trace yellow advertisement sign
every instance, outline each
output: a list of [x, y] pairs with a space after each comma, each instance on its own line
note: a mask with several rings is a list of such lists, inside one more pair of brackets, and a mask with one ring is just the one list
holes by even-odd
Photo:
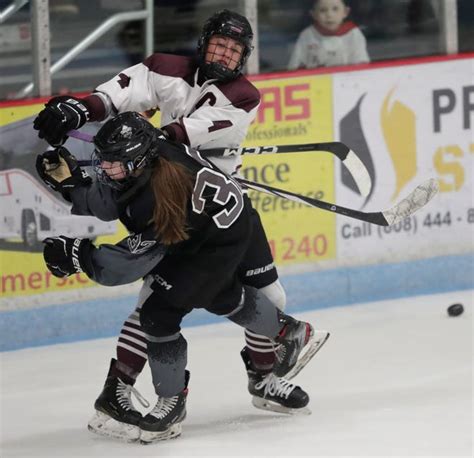
[[[64, 217], [60, 226], [50, 213], [64, 210], [64, 203], [38, 181], [34, 167], [36, 154], [43, 151], [46, 145], [32, 128], [32, 120], [44, 103], [19, 104], [0, 106], [1, 151], [0, 190], [3, 224], [0, 231], [1, 277], [1, 293], [3, 297], [38, 294], [44, 292], [70, 290], [95, 284], [82, 274], [63, 279], [54, 278], [46, 268], [42, 257], [40, 240], [50, 235], [69, 234], [64, 231], [73, 226], [75, 236], [80, 225], [99, 243], [114, 243], [127, 235], [123, 226], [91, 228], [93, 223], [64, 222]], [[333, 140], [332, 123], [331, 76], [314, 76], [271, 80], [262, 80], [254, 82], [262, 94], [262, 102], [256, 119], [249, 131], [245, 145], [274, 145], [321, 142]], [[286, 265], [335, 258], [335, 215], [296, 203], [257, 192], [250, 192], [250, 196], [263, 221], [277, 265]], [[334, 201], [333, 162], [331, 155], [323, 153], [301, 153], [254, 156], [245, 156], [242, 173], [248, 179], [327, 201]], [[60, 227], [58, 234], [50, 234], [44, 226], [48, 226], [51, 232]], [[155, 125], [159, 120], [158, 114], [153, 120]]]
[[45, 149], [46, 144], [37, 138], [37, 134], [32, 127], [32, 119], [43, 106], [42, 102], [28, 105], [0, 106], [1, 151], [0, 178], [0, 201], [1, 205], [0, 238], [0, 285], [2, 297], [8, 297], [37, 294], [45, 292], [69, 290], [96, 285], [83, 274], [61, 279], [54, 277], [47, 269], [43, 261], [41, 240], [46, 236], [64, 234], [88, 236], [94, 238], [100, 243], [114, 243], [126, 235], [126, 231], [121, 225], [101, 222], [91, 217], [71, 217], [68, 206], [37, 179], [34, 165], [36, 155]]
[[[332, 108], [332, 85], [330, 76], [307, 76], [254, 82], [261, 94], [262, 101], [256, 121], [252, 125], [247, 136], [245, 146], [252, 146], [298, 144], [333, 141]], [[311, 208], [305, 205], [254, 191], [250, 191], [249, 195], [255, 208], [261, 216], [276, 263], [280, 266], [336, 258], [335, 236], [335, 214]], [[306, 196], [330, 202], [334, 202], [334, 162], [331, 155], [319, 152], [264, 155], [260, 156], [245, 156], [242, 172], [246, 179], [302, 194]]]

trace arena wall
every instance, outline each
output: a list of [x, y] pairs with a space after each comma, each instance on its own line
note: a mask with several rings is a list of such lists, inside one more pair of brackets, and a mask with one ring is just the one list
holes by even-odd
[[[425, 179], [433, 177], [439, 180], [440, 192], [425, 208], [393, 227], [380, 227], [254, 192], [250, 195], [263, 220], [288, 296], [288, 308], [292, 312], [421, 294], [474, 288], [473, 242], [474, 206], [473, 196], [474, 110], [474, 54], [454, 57], [430, 58], [401, 62], [258, 76], [253, 79], [262, 94], [262, 104], [245, 142], [246, 146], [307, 143], [340, 140], [350, 146], [367, 166], [374, 185], [368, 197], [362, 197], [344, 168], [329, 154], [320, 152], [245, 157], [242, 173], [249, 179], [367, 212], [389, 209]], [[32, 120], [45, 100], [0, 103], [0, 131], [2, 160], [0, 174], [1, 223], [0, 239], [2, 303], [0, 307], [0, 350], [116, 335], [124, 319], [133, 307], [139, 284], [117, 288], [97, 287], [81, 274], [64, 280], [51, 277], [42, 261], [40, 239], [59, 228], [71, 235], [86, 230], [98, 243], [118, 241], [126, 232], [120, 225], [106, 226], [89, 222], [81, 224], [59, 217], [64, 204], [37, 181], [34, 166], [35, 155], [47, 147], [32, 130]], [[71, 138], [66, 145], [81, 159], [89, 158], [92, 145]], [[186, 320], [186, 326], [220, 321], [209, 314], [195, 311]], [[89, 125], [85, 129], [92, 134], [99, 126]]]

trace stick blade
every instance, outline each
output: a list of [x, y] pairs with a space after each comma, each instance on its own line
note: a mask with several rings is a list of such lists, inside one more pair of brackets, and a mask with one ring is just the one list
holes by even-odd
[[346, 167], [352, 176], [358, 188], [360, 193], [363, 197], [367, 197], [370, 193], [372, 184], [371, 179], [369, 173], [367, 169], [359, 157], [350, 149], [346, 157], [343, 161], [343, 163]]
[[388, 225], [392, 225], [404, 220], [406, 218], [427, 204], [439, 191], [439, 185], [437, 179], [431, 178], [417, 187], [404, 199], [390, 209], [383, 212], [383, 215], [387, 221]]

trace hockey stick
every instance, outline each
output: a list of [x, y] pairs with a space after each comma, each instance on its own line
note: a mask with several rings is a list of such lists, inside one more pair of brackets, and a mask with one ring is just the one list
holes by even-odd
[[72, 130], [67, 133], [68, 136], [84, 141], [84, 142], [93, 143], [94, 136], [85, 132], [82, 132], [78, 130]]
[[[253, 155], [284, 153], [315, 152], [314, 151], [328, 152], [339, 158], [347, 168], [354, 180], [358, 188], [361, 195], [366, 198], [369, 195], [371, 187], [371, 181], [370, 176], [365, 166], [356, 154], [346, 145], [340, 142], [327, 142], [323, 143], [298, 144], [290, 145], [268, 146], [229, 148], [219, 148], [198, 150], [203, 157], [226, 157], [244, 154], [255, 154]], [[69, 136], [84, 141], [89, 142], [93, 142], [93, 136], [89, 134], [75, 130], [67, 132]], [[78, 160], [79, 166], [89, 166], [93, 165], [91, 160]]]
[[346, 145], [340, 142], [325, 142], [323, 143], [295, 144], [291, 145], [267, 146], [246, 147], [232, 148], [220, 148], [200, 150], [200, 152], [204, 157], [217, 156], [222, 156], [226, 157], [234, 155], [247, 154], [259, 155], [264, 154], [315, 152], [313, 151], [324, 152], [328, 152], [336, 156], [346, 167], [354, 179], [361, 195], [366, 198], [369, 194], [371, 189], [371, 178], [365, 166], [356, 154]]
[[336, 205], [280, 189], [238, 178], [237, 180], [245, 187], [261, 192], [302, 203], [312, 207], [315, 207], [359, 220], [382, 226], [390, 226], [402, 221], [427, 204], [437, 193], [439, 188], [437, 180], [432, 178], [417, 187], [405, 198], [388, 210], [376, 212], [368, 213]]
[[[438, 180], [430, 179], [418, 186], [404, 199], [388, 210], [368, 213], [340, 206], [287, 191], [243, 179], [237, 178], [239, 182], [248, 188], [305, 204], [309, 206], [318, 208], [377, 225], [386, 226], [393, 225], [403, 220], [427, 204], [439, 191]], [[210, 150], [201, 150], [200, 153], [204, 156], [226, 156], [240, 154], [264, 154], [311, 151], [327, 151], [332, 153], [342, 160], [354, 177], [362, 195], [362, 189], [366, 189], [368, 195], [371, 183], [367, 170], [355, 153], [342, 143], [338, 142], [260, 147], [228, 148], [218, 148]], [[92, 141], [92, 135], [89, 140], [84, 139], [90, 135], [76, 131], [72, 131], [67, 134], [86, 141]], [[78, 161], [80, 165], [92, 165], [92, 161]]]

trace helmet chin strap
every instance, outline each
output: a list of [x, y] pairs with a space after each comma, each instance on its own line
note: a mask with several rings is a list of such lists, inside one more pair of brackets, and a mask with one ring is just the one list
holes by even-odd
[[141, 191], [147, 184], [152, 173], [152, 171], [147, 169], [142, 169], [140, 174], [133, 180], [131, 180], [126, 184], [129, 185], [122, 188], [122, 193], [118, 196], [117, 201], [118, 205], [128, 202], [129, 199], [133, 197]]
[[228, 69], [222, 65], [218, 63], [213, 62], [209, 63], [207, 62], [203, 65], [204, 69], [205, 76], [209, 79], [216, 79], [223, 82], [233, 80], [239, 73]]
[[133, 162], [134, 161], [128, 161], [126, 164], [126, 168], [130, 173], [134, 171], [135, 170], [135, 166]]

